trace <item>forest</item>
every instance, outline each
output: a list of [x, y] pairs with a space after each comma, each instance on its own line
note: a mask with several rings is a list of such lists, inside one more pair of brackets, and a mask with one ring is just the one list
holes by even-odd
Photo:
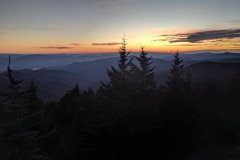
[[123, 39], [119, 52], [118, 65], [107, 68], [108, 81], [101, 81], [100, 87], [96, 90], [91, 88], [82, 90], [77, 84], [57, 101], [53, 102], [45, 102], [38, 97], [38, 88], [33, 79], [27, 88], [22, 87], [23, 80], [15, 78], [10, 59], [7, 67], [8, 89], [0, 95], [0, 160], [76, 160], [80, 159], [87, 160], [148, 160], [158, 159], [165, 160], [236, 160], [240, 158], [240, 70], [220, 84], [210, 82], [199, 85], [192, 85], [192, 72], [185, 68], [181, 54], [177, 53], [173, 56], [171, 68], [163, 85], [157, 85], [155, 71], [152, 65], [152, 59], [142, 46], [139, 55], [134, 61], [127, 49], [126, 39]]

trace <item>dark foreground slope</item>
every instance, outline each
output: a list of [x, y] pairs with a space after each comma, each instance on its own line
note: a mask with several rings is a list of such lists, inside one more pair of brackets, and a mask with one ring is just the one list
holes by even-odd
[[[173, 65], [165, 70], [171, 69], [171, 71], [158, 70], [157, 80], [163, 82], [160, 88], [154, 81], [154, 70], [149, 58], [143, 56], [142, 63], [134, 62], [142, 68], [138, 70], [134, 64], [127, 63], [126, 52], [122, 52], [122, 56], [118, 60], [119, 65], [108, 70], [106, 78], [111, 80], [105, 81], [96, 91], [89, 89], [84, 91], [81, 83], [75, 85], [76, 79], [84, 83], [84, 77], [90, 74], [96, 77], [101, 70], [96, 68], [98, 63], [90, 66], [86, 63], [82, 69], [80, 63], [73, 63], [60, 70], [30, 70], [12, 71], [8, 68], [9, 83], [7, 85], [6, 73], [1, 75], [1, 87], [7, 88], [6, 92], [0, 95], [0, 157], [4, 160], [17, 160], [21, 159], [32, 160], [74, 160], [78, 159], [93, 160], [144, 160], [149, 159], [176, 160], [201, 160], [205, 159], [218, 160], [238, 160], [240, 156], [239, 152], [240, 142], [240, 107], [240, 85], [239, 64], [212, 62], [199, 62], [183, 67], [178, 54], [174, 55]], [[44, 103], [35, 94], [42, 94], [48, 98], [55, 94], [59, 95], [63, 90], [68, 90], [60, 99], [49, 103]], [[37, 86], [42, 93], [35, 92]], [[18, 79], [23, 79], [25, 84], [20, 83]], [[28, 83], [33, 78], [36, 83]], [[186, 74], [189, 69], [193, 75]], [[102, 65], [108, 65], [102, 60]]]

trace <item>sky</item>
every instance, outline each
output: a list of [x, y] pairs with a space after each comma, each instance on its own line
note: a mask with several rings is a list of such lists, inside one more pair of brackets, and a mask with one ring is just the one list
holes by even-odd
[[145, 46], [146, 50], [152, 52], [157, 52], [172, 53], [177, 51], [181, 52], [200, 51], [225, 51], [240, 52], [240, 0], [0, 0], [0, 53], [78, 53], [117, 52], [124, 34], [128, 43], [128, 49], [135, 52], [140, 50], [140, 46]]

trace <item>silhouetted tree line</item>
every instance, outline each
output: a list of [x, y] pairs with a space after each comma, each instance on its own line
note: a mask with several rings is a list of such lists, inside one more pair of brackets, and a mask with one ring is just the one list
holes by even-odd
[[233, 75], [225, 84], [221, 86], [211, 83], [200, 86], [192, 86], [191, 73], [184, 69], [183, 61], [178, 52], [174, 55], [171, 69], [164, 85], [157, 86], [151, 59], [142, 47], [139, 55], [136, 59], [138, 63], [136, 65], [128, 52], [126, 40], [124, 38], [119, 51], [118, 67], [108, 67], [107, 72], [109, 78], [109, 82], [102, 82], [97, 92], [91, 89], [81, 90], [77, 85], [63, 96], [58, 102], [44, 103], [37, 96], [37, 88], [32, 80], [27, 89], [21, 87], [22, 81], [15, 78], [14, 73], [10, 66], [10, 58], [7, 73], [9, 81], [8, 91], [0, 95], [0, 160], [75, 160], [79, 159], [94, 160], [100, 159], [107, 160], [116, 160], [129, 159], [133, 160], [160, 159], [166, 160], [179, 159], [191, 159], [193, 155], [198, 154], [201, 150], [221, 147], [225, 149], [227, 156], [240, 158], [239, 154], [240, 140], [240, 74]]

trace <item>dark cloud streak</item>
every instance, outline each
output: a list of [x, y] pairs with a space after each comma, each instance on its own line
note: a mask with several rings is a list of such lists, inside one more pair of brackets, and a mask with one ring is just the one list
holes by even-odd
[[240, 38], [240, 29], [230, 29], [226, 30], [213, 30], [198, 32], [189, 33], [181, 34], [165, 34], [154, 36], [157, 37], [164, 37], [164, 38], [152, 40], [156, 42], [159, 41], [167, 41], [170, 43], [186, 42], [191, 43], [203, 43], [203, 41], [210, 40], [217, 42], [220, 42], [224, 40], [222, 39], [231, 39]]
[[[170, 41], [169, 41], [170, 43], [183, 42], [196, 43], [207, 40], [213, 40], [227, 38], [227, 39], [240, 38], [240, 29], [231, 29], [227, 30], [214, 30], [199, 32], [183, 34], [180, 34], [180, 38], [178, 33], [178, 35], [175, 35], [177, 38]], [[181, 36], [185, 36], [186, 37], [181, 37]]]
[[97, 46], [109, 46], [120, 45], [122, 43], [116, 42], [111, 42], [107, 43], [92, 43], [92, 45]]
[[84, 45], [86, 44], [74, 43], [69, 43], [69, 45], [74, 46]]
[[62, 50], [67, 49], [71, 49], [75, 47], [60, 46], [46, 46], [44, 47], [40, 47], [38, 48], [45, 49], [64, 49]]
[[160, 38], [162, 39], [158, 39], [152, 40], [155, 42], [162, 42], [171, 40], [171, 38]]

